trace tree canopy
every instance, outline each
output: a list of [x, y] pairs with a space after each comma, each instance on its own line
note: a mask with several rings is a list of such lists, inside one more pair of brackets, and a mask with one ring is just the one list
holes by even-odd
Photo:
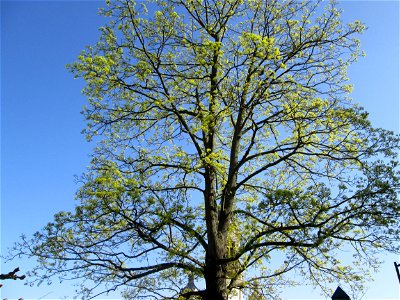
[[[365, 111], [350, 98], [352, 87], [346, 74], [346, 68], [362, 54], [357, 37], [365, 28], [360, 21], [344, 25], [336, 4], [332, 2], [323, 7], [317, 1], [201, 0], [179, 0], [138, 2], [119, 0], [108, 2], [102, 14], [111, 20], [102, 28], [99, 42], [85, 49], [70, 68], [74, 75], [87, 81], [83, 92], [89, 100], [83, 114], [89, 122], [85, 131], [87, 138], [96, 142], [91, 164], [77, 193], [78, 204], [74, 212], [59, 212], [51, 223], [31, 238], [24, 238], [16, 247], [16, 253], [37, 257], [39, 264], [33, 273], [39, 281], [55, 277], [82, 279], [82, 296], [87, 297], [118, 289], [128, 299], [192, 299], [225, 300], [238, 289], [248, 295], [278, 297], [280, 287], [296, 284], [297, 276], [324, 289], [332, 280], [361, 285], [366, 272], [377, 264], [374, 254], [382, 250], [398, 252], [399, 219], [399, 175], [397, 166], [398, 136], [386, 130], [373, 128]], [[354, 260], [340, 260], [336, 254], [342, 249], [352, 250]], [[189, 278], [194, 278], [198, 290], [184, 289]]]

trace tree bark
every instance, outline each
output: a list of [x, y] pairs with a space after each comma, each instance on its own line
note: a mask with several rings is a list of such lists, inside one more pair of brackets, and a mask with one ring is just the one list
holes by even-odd
[[205, 300], [228, 300], [228, 294], [226, 278], [226, 269], [223, 265], [218, 265], [216, 261], [212, 259], [207, 258], [206, 265], [205, 275], [206, 287], [206, 296]]
[[205, 206], [207, 230], [208, 246], [206, 254], [205, 270], [206, 293], [205, 300], [227, 300], [228, 296], [227, 285], [226, 281], [227, 269], [224, 265], [220, 263], [221, 259], [226, 257], [227, 249], [227, 234], [218, 230], [218, 212], [215, 194], [214, 179], [215, 181], [215, 172], [211, 166], [206, 172], [205, 183]]

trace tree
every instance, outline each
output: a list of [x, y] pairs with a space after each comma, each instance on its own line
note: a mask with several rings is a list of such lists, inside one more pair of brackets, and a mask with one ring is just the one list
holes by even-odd
[[[240, 290], [249, 295], [275, 296], [282, 285], [295, 284], [294, 273], [323, 288], [332, 280], [361, 284], [366, 270], [377, 265], [373, 254], [382, 250], [398, 251], [399, 205], [397, 197], [399, 182], [396, 153], [399, 149], [399, 138], [391, 132], [373, 128], [364, 109], [353, 103], [349, 96], [352, 87], [346, 77], [346, 68], [362, 54], [356, 36], [365, 29], [359, 21], [345, 25], [334, 2], [323, 8], [313, 1], [199, 0], [152, 1], [147, 5], [122, 0], [109, 2], [102, 13], [111, 20], [101, 31], [100, 41], [92, 47], [88, 47], [70, 67], [75, 76], [86, 81], [84, 92], [89, 99], [84, 114], [88, 122], [86, 133], [88, 139], [98, 141], [89, 170], [82, 178], [82, 185], [77, 194], [80, 203], [74, 212], [59, 212], [53, 221], [31, 239], [24, 238], [16, 248], [17, 253], [38, 257], [38, 281], [56, 276], [83, 279], [94, 284], [82, 286], [86, 297], [120, 288], [127, 299], [202, 299], [225, 300], [232, 291]], [[353, 249], [355, 262], [340, 261], [336, 253], [341, 249]], [[195, 278], [198, 290], [183, 289], [191, 275]]]

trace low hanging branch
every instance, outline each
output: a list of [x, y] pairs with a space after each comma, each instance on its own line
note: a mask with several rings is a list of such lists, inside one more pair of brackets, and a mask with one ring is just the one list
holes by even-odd
[[16, 273], [20, 271], [19, 267], [13, 270], [13, 271], [6, 274], [0, 274], [0, 280], [12, 279], [15, 280], [19, 279], [22, 280], [26, 278], [26, 276], [25, 275], [19, 276]]

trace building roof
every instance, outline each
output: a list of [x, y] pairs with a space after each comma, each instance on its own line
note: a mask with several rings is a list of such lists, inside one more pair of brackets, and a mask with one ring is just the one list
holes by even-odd
[[350, 300], [350, 297], [338, 286], [336, 290], [332, 296], [332, 300]]

